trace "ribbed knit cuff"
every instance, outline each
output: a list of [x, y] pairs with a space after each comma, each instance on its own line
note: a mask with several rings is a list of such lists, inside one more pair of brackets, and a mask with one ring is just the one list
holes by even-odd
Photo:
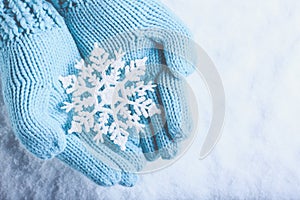
[[35, 0], [31, 1], [27, 0], [1, 0], [0, 5], [0, 39], [1, 43], [6, 42], [13, 40], [21, 35], [34, 33], [55, 27], [55, 26], [59, 26], [64, 23], [62, 17], [58, 15], [54, 8], [47, 2], [40, 0]]

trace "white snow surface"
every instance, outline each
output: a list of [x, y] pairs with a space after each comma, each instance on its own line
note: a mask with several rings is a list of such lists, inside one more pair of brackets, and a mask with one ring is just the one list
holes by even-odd
[[217, 0], [206, 1], [202, 0], [163, 0], [187, 25], [191, 30], [198, 44], [203, 47], [214, 62], [222, 78], [225, 89], [227, 110], [226, 117], [222, 138], [212, 153], [205, 160], [199, 160], [199, 152], [209, 125], [211, 115], [209, 97], [203, 83], [199, 80], [200, 89], [203, 90], [203, 98], [198, 103], [200, 109], [199, 132], [195, 142], [186, 154], [177, 162], [171, 166], [161, 171], [149, 174], [141, 175], [135, 187], [129, 188], [118, 186], [107, 188], [98, 186], [79, 173], [69, 168], [57, 160], [42, 161], [29, 154], [19, 143], [13, 134], [7, 119], [7, 115], [1, 100], [0, 139], [0, 199], [154, 199], [300, 199], [300, 130], [299, 123], [300, 103], [300, 1], [294, 0], [254, 0], [250, 1], [232, 0], [225, 1]]

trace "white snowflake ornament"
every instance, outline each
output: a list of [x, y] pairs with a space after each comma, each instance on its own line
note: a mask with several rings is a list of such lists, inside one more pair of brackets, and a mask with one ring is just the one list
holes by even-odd
[[69, 128], [68, 133], [74, 132], [84, 134], [91, 132], [95, 134], [94, 139], [96, 143], [103, 142], [103, 134], [109, 134], [112, 141], [116, 144], [120, 146], [122, 150], [126, 150], [126, 143], [128, 139], [130, 129], [133, 128], [138, 132], [143, 131], [144, 125], [140, 122], [142, 117], [147, 118], [160, 113], [159, 109], [153, 101], [147, 97], [147, 92], [153, 92], [156, 85], [149, 81], [146, 85], [142, 79], [146, 71], [146, 62], [147, 58], [139, 59], [131, 61], [129, 65], [125, 66], [125, 62], [122, 59], [124, 55], [121, 51], [114, 53], [115, 58], [109, 60], [109, 54], [102, 49], [96, 43], [87, 62], [83, 60], [79, 61], [75, 66], [78, 71], [78, 75], [71, 75], [59, 78], [66, 93], [72, 96], [71, 102], [62, 102], [65, 104], [61, 108], [67, 112], [74, 111], [70, 130]]

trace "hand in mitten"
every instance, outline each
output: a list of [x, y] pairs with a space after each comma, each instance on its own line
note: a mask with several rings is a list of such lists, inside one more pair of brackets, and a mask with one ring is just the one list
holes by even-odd
[[108, 186], [118, 183], [128, 186], [133, 186], [137, 176], [126, 172], [130, 169], [136, 171], [141, 169], [143, 162], [143, 155], [136, 144], [128, 140], [127, 150], [121, 152], [109, 143], [100, 143], [96, 148], [92, 149], [74, 133], [68, 135], [66, 126], [68, 122], [67, 114], [61, 108], [61, 103], [68, 98], [60, 82], [58, 77], [67, 75], [73, 71], [75, 61], [81, 58], [76, 45], [63, 20], [50, 3], [39, 0], [28, 1], [18, 0], [0, 0], [0, 63], [2, 84], [4, 99], [15, 134], [26, 148], [37, 157], [44, 159], [56, 157], [75, 169], [79, 171], [98, 184]]
[[187, 104], [186, 89], [185, 82], [181, 76], [186, 76], [193, 72], [193, 66], [187, 62], [184, 58], [190, 55], [192, 48], [189, 40], [190, 36], [189, 32], [175, 16], [160, 3], [155, 0], [120, 0], [116, 1], [112, 0], [50, 0], [64, 18], [66, 24], [75, 40], [81, 55], [85, 58], [90, 54], [96, 42], [107, 51], [111, 52], [120, 48], [126, 52], [125, 60], [129, 65], [129, 61], [142, 58], [147, 57], [147, 71], [144, 77], [144, 82], [153, 81], [157, 84], [155, 92], [148, 94], [148, 97], [162, 106], [162, 111], [160, 115], [153, 116], [150, 120], [144, 119], [145, 129], [145, 133], [141, 133], [141, 145], [144, 154], [147, 159], [152, 161], [160, 157], [167, 159], [173, 158], [177, 154], [178, 150], [177, 144], [191, 132], [192, 122]]

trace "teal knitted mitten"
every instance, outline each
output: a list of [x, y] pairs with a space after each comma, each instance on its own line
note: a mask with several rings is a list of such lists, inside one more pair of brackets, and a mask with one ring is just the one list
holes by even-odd
[[144, 120], [146, 133], [141, 133], [141, 147], [146, 158], [151, 161], [161, 157], [164, 159], [171, 159], [177, 154], [178, 150], [177, 143], [188, 136], [191, 130], [192, 124], [192, 120], [190, 116], [185, 93], [186, 89], [185, 81], [179, 76], [186, 76], [193, 72], [193, 66], [187, 62], [185, 58], [190, 57], [192, 48], [189, 40], [190, 36], [189, 32], [176, 17], [157, 0], [51, 0], [51, 1], [63, 17], [75, 41], [82, 56], [86, 58], [92, 50], [96, 41], [100, 46], [110, 53], [120, 48], [127, 53], [125, 60], [128, 64], [130, 60], [147, 58], [147, 71], [143, 81], [154, 81], [157, 85], [156, 92], [148, 94], [148, 97], [162, 106], [162, 115], [156, 115], [149, 120]]
[[61, 107], [61, 103], [68, 99], [59, 80], [59, 76], [65, 76], [73, 72], [75, 61], [81, 58], [75, 43], [62, 18], [50, 4], [41, 0], [0, 0], [0, 63], [2, 84], [4, 99], [15, 134], [26, 148], [37, 157], [44, 159], [55, 157], [82, 173], [99, 185], [108, 186], [118, 183], [127, 186], [132, 186], [136, 180], [136, 176], [127, 171], [137, 171], [142, 168], [144, 161], [143, 155], [136, 143], [129, 141], [126, 151], [120, 151], [108, 142], [100, 144], [93, 149], [75, 134], [67, 134], [68, 117]]

